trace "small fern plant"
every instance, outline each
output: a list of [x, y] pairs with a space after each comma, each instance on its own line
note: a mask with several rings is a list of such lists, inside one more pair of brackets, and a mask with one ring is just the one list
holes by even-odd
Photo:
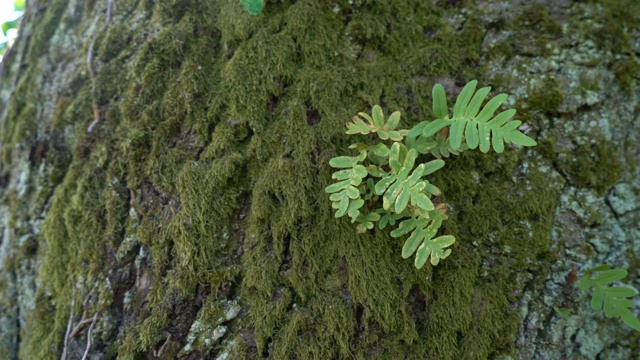
[[594, 288], [591, 304], [592, 309], [597, 311], [602, 310], [607, 318], [618, 317], [625, 323], [632, 328], [640, 332], [640, 320], [635, 317], [631, 309], [635, 304], [630, 298], [638, 294], [634, 289], [624, 286], [609, 286], [615, 282], [623, 279], [628, 275], [627, 270], [623, 269], [611, 269], [609, 265], [602, 265], [585, 272], [578, 285], [581, 290], [586, 291], [591, 288]]
[[329, 163], [331, 167], [338, 169], [331, 177], [337, 181], [324, 189], [330, 195], [336, 218], [348, 215], [360, 233], [374, 228], [376, 222], [380, 230], [398, 225], [390, 234], [394, 239], [409, 234], [401, 251], [404, 259], [416, 253], [415, 265], [419, 270], [429, 258], [433, 266], [450, 255], [451, 249], [446, 248], [456, 242], [452, 235], [437, 236], [438, 230], [447, 217], [445, 204], [437, 200], [442, 191], [424, 178], [445, 166], [443, 159], [466, 150], [479, 148], [485, 154], [492, 148], [498, 153], [503, 152], [505, 142], [523, 146], [535, 146], [536, 142], [518, 130], [521, 121], [512, 119], [516, 111], [511, 108], [494, 116], [496, 111], [509, 95], [498, 94], [481, 107], [491, 88], [485, 87], [476, 91], [477, 80], [467, 83], [460, 93], [450, 114], [444, 89], [439, 83], [433, 87], [433, 109], [436, 119], [432, 121], [422, 121], [411, 129], [398, 129], [401, 112], [395, 111], [386, 120], [380, 106], [374, 105], [371, 115], [360, 113], [347, 123], [347, 134], [375, 135], [382, 141], [374, 144], [356, 143], [349, 147], [359, 152], [357, 156], [340, 156], [332, 158]]

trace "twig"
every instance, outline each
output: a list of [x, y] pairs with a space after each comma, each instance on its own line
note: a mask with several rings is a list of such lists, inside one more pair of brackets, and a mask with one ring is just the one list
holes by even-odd
[[89, 327], [87, 335], [87, 344], [82, 360], [86, 360], [89, 354], [89, 352], [91, 345], [91, 339], [92, 331], [96, 323], [98, 316], [98, 312], [96, 312], [93, 317], [91, 323], [90, 327]]
[[107, 0], [107, 9], [106, 20], [99, 32], [95, 35], [89, 47], [87, 57], [87, 65], [90, 77], [92, 84], [92, 104], [94, 116], [94, 120], [90, 125], [87, 130], [89, 133], [93, 133], [94, 128], [100, 121], [101, 116], [99, 108], [96, 97], [95, 74], [94, 70], [92, 66], [93, 54], [93, 48], [96, 40], [99, 34], [105, 31], [111, 20], [112, 14], [112, 10], [113, 4], [115, 0]]
[[63, 352], [62, 353], [61, 360], [66, 360], [66, 357], [68, 349], [69, 340], [70, 340], [69, 336], [71, 329], [74, 315], [74, 311], [75, 299], [74, 300], [73, 295], [72, 293], [71, 309], [68, 324], [65, 335], [64, 342]]
[[92, 318], [88, 318], [81, 320], [70, 335], [69, 338], [69, 340], [73, 339], [81, 329], [86, 325], [92, 322]]
[[154, 356], [157, 358], [162, 357], [167, 350], [168, 346], [172, 339], [172, 335], [170, 333], [167, 337], [166, 341], [163, 344], [156, 352], [154, 349]]

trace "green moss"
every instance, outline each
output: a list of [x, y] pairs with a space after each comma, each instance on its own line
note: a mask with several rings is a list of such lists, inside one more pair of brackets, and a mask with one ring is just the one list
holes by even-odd
[[611, 72], [612, 71], [624, 90], [627, 91], [631, 90], [632, 83], [636, 80], [640, 71], [640, 66], [637, 61], [633, 58], [626, 58], [626, 59], [619, 61], [614, 62], [610, 67]]
[[590, 188], [594, 189], [602, 197], [609, 188], [618, 181], [624, 168], [617, 156], [614, 145], [604, 142], [600, 142], [596, 144], [580, 146], [574, 150], [573, 155], [560, 158], [558, 162], [562, 169], [567, 174], [569, 181], [575, 185], [573, 186]]
[[564, 93], [561, 91], [559, 82], [554, 77], [546, 77], [539, 86], [536, 86], [528, 91], [529, 94], [526, 100], [530, 112], [540, 112], [544, 114], [553, 114], [557, 112], [564, 99]]
[[[43, 260], [37, 309], [29, 323], [24, 353], [52, 359], [59, 352], [72, 298], [78, 307], [83, 297], [71, 291], [73, 284], [92, 296], [91, 306], [120, 315], [113, 328], [128, 326], [124, 333], [103, 335], [95, 347], [107, 346], [123, 360], [143, 357], [162, 346], [168, 335], [183, 342], [197, 311], [204, 322], [214, 322], [221, 299], [238, 297], [243, 309], [242, 325], [229, 325], [229, 340], [252, 328], [253, 341], [237, 348], [275, 358], [483, 358], [512, 349], [520, 315], [514, 311], [518, 291], [527, 285], [516, 277], [522, 271], [543, 271], [556, 195], [545, 176], [534, 170], [522, 180], [512, 180], [518, 170], [519, 154], [467, 154], [452, 160], [434, 179], [454, 209], [445, 231], [457, 236], [455, 254], [436, 269], [417, 270], [399, 256], [402, 241], [390, 238], [385, 230], [361, 236], [349, 222], [335, 219], [324, 189], [330, 181], [329, 157], [347, 153], [348, 139], [343, 135], [345, 119], [375, 103], [403, 111], [405, 125], [430, 117], [430, 93], [435, 77], [452, 75], [459, 81], [478, 76], [483, 20], [470, 16], [459, 30], [446, 21], [457, 9], [444, 10], [424, 1], [336, 2], [309, 0], [270, 2], [261, 16], [253, 17], [243, 12], [238, 1], [206, 2], [185, 0], [159, 3], [143, 2], [131, 11], [131, 18], [97, 39], [94, 62], [97, 73], [96, 92], [86, 76], [76, 78], [75, 98], [65, 97], [59, 104], [51, 129], [61, 141], [69, 141], [55, 151], [66, 155], [65, 172], [50, 175], [50, 188], [57, 187], [43, 229]], [[557, 109], [557, 83], [551, 79], [530, 98], [530, 107], [551, 113]], [[88, 134], [94, 94], [104, 116], [95, 133]], [[12, 119], [29, 114], [28, 104], [14, 101]], [[76, 129], [72, 137], [61, 136], [69, 124]], [[136, 20], [148, 24], [144, 33], [135, 26]], [[57, 345], [39, 350], [42, 343]], [[25, 79], [24, 92], [33, 83]]]
[[590, 36], [594, 39], [597, 45], [601, 48], [612, 52], [616, 54], [632, 52], [632, 40], [629, 29], [637, 24], [640, 19], [640, 3], [634, 1], [616, 0], [602, 0], [604, 1], [591, 2], [598, 5], [595, 15], [596, 19], [596, 26], [591, 26]]
[[[41, 55], [48, 49], [49, 49], [48, 42], [55, 32], [59, 25], [59, 21], [67, 7], [68, 0], [55, 0], [47, 2], [46, 6], [46, 11], [34, 11], [34, 17], [32, 20], [34, 24], [38, 24], [38, 26], [34, 26], [34, 31], [31, 35], [27, 57], [31, 62], [36, 63]], [[53, 49], [54, 54], [59, 49]]]

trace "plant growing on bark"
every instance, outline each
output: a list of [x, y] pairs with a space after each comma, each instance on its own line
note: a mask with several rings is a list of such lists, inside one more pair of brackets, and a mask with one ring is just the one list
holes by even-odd
[[602, 310], [607, 318], [618, 317], [625, 323], [632, 328], [640, 332], [640, 320], [635, 317], [631, 309], [634, 305], [633, 301], [629, 299], [638, 293], [633, 289], [625, 286], [610, 286], [613, 282], [624, 279], [628, 273], [626, 269], [610, 269], [610, 265], [602, 265], [585, 272], [578, 285], [581, 290], [585, 291], [593, 287], [594, 291], [591, 301], [591, 305], [592, 309], [597, 311]]
[[[535, 146], [536, 142], [518, 130], [521, 121], [512, 119], [516, 111], [511, 109], [493, 115], [509, 95], [498, 94], [481, 107], [491, 88], [487, 86], [476, 91], [477, 80], [467, 83], [459, 95], [450, 115], [444, 88], [439, 83], [433, 87], [433, 109], [436, 119], [431, 121], [423, 121], [410, 129], [398, 129], [401, 112], [395, 111], [386, 120], [380, 106], [376, 105], [372, 108], [372, 114], [360, 113], [347, 124], [347, 134], [375, 134], [382, 141], [374, 144], [357, 143], [349, 146], [360, 153], [356, 156], [340, 156], [332, 158], [328, 164], [337, 169], [331, 177], [337, 181], [324, 189], [330, 196], [336, 217], [347, 215], [357, 224], [358, 232], [367, 232], [377, 222], [380, 230], [399, 222], [399, 226], [390, 233], [392, 237], [400, 237], [410, 233], [402, 249], [402, 258], [407, 258], [416, 253], [415, 266], [420, 269], [430, 257], [431, 265], [436, 265], [451, 254], [451, 249], [446, 249], [456, 241], [452, 235], [435, 236], [443, 221], [447, 219], [445, 204], [437, 201], [442, 192], [424, 177], [444, 167], [443, 156], [456, 155], [465, 150], [478, 148], [485, 154], [492, 148], [498, 153], [504, 152], [504, 142], [525, 146]], [[436, 158], [427, 162], [418, 161], [427, 157]]]

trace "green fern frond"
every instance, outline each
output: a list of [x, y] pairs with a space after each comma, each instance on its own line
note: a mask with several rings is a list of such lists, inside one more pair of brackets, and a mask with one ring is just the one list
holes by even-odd
[[[379, 105], [375, 105], [372, 109], [372, 116], [362, 112], [352, 118], [352, 122], [347, 122], [347, 134], [357, 134], [359, 133], [365, 135], [371, 133], [376, 133], [382, 140], [386, 140], [390, 139], [394, 141], [401, 141], [408, 131], [401, 131], [395, 130], [400, 120], [400, 111], [393, 112], [386, 121], [385, 121], [382, 109]], [[367, 122], [368, 123], [363, 122], [363, 117]]]
[[337, 210], [335, 217], [340, 217], [348, 213], [353, 223], [359, 214], [359, 210], [364, 204], [364, 200], [360, 199], [360, 190], [357, 188], [368, 173], [365, 167], [359, 163], [366, 158], [366, 152], [363, 151], [359, 156], [355, 157], [344, 156], [332, 158], [329, 163], [333, 168], [345, 168], [345, 170], [336, 171], [332, 176], [333, 179], [339, 180], [339, 182], [329, 185], [324, 191], [331, 194], [330, 199], [332, 202], [332, 207]]
[[[428, 259], [433, 266], [450, 255], [455, 238], [449, 235], [437, 236], [438, 230], [446, 218], [446, 205], [433, 199], [441, 195], [441, 190], [424, 178], [445, 166], [442, 158], [457, 154], [470, 148], [477, 148], [486, 153], [492, 146], [496, 152], [503, 152], [505, 142], [534, 147], [535, 141], [516, 130], [521, 121], [511, 120], [516, 110], [507, 110], [493, 117], [494, 113], [507, 96], [502, 94], [490, 99], [483, 108], [483, 103], [490, 91], [489, 86], [476, 91], [477, 81], [473, 80], [464, 87], [453, 108], [453, 116], [450, 117], [444, 88], [439, 84], [433, 87], [433, 110], [437, 118], [432, 121], [423, 121], [409, 130], [399, 129], [400, 113], [396, 111], [386, 119], [380, 106], [373, 106], [371, 115], [361, 112], [347, 123], [347, 134], [376, 134], [380, 139], [393, 141], [392, 145], [381, 143], [373, 144], [357, 143], [348, 147], [359, 152], [359, 157], [339, 156], [330, 160], [330, 165], [338, 169], [332, 176], [337, 182], [327, 187], [336, 217], [347, 215], [357, 224], [358, 233], [374, 229], [376, 221], [380, 230], [399, 224], [398, 228], [390, 232], [393, 238], [410, 234], [404, 243], [402, 255], [405, 259], [415, 254], [415, 267], [422, 268]], [[607, 307], [604, 295], [605, 312], [624, 314], [624, 302], [619, 302]], [[417, 162], [420, 156], [437, 159], [421, 163]], [[360, 212], [366, 201], [368, 211]], [[616, 296], [624, 293], [620, 290], [613, 290]]]
[[[592, 269], [588, 270], [579, 282], [579, 288], [584, 291], [590, 288], [594, 288], [591, 304], [592, 309], [597, 311], [602, 310], [607, 318], [618, 317], [630, 327], [640, 332], [640, 320], [634, 316], [631, 309], [634, 305], [633, 301], [629, 299], [637, 294], [636, 290], [625, 286], [609, 286], [614, 282], [624, 279], [628, 274], [625, 269], [610, 269], [610, 265], [603, 265]], [[591, 275], [595, 273], [599, 273], [594, 277]]]
[[447, 215], [436, 209], [428, 212], [428, 217], [415, 217], [401, 222], [399, 228], [391, 232], [391, 237], [399, 237], [411, 232], [411, 234], [405, 242], [402, 251], [403, 258], [408, 258], [416, 251], [415, 268], [421, 268], [430, 256], [432, 265], [437, 265], [441, 259], [444, 259], [450, 255], [452, 249], [444, 249], [455, 242], [455, 237], [448, 235], [433, 238], [436, 234], [443, 221], [447, 219]]
[[522, 124], [520, 120], [511, 120], [516, 111], [512, 109], [504, 111], [493, 117], [494, 113], [507, 98], [507, 94], [500, 94], [494, 97], [482, 108], [482, 104], [490, 91], [491, 87], [485, 87], [475, 91], [477, 81], [473, 80], [464, 87], [457, 99], [453, 109], [453, 117], [449, 117], [444, 89], [440, 84], [435, 85], [432, 91], [433, 97], [433, 110], [438, 118], [431, 122], [424, 122], [416, 126], [409, 136], [415, 136], [419, 129], [422, 136], [427, 138], [432, 136], [449, 126], [449, 134], [450, 146], [440, 153], [444, 156], [449, 152], [462, 151], [461, 147], [465, 142], [469, 149], [479, 148], [481, 152], [486, 153], [492, 146], [495, 152], [500, 153], [504, 151], [504, 142], [524, 146], [535, 146], [537, 142], [516, 129]]

